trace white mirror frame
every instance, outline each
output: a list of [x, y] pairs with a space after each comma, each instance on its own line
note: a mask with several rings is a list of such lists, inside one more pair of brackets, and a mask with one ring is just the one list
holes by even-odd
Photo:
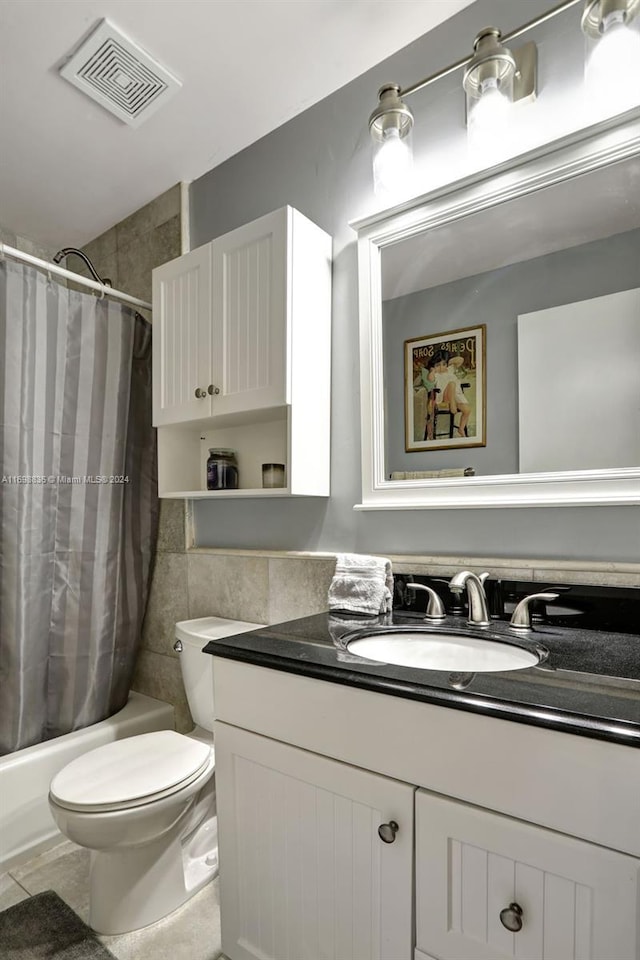
[[507, 201], [524, 196], [625, 159], [640, 156], [640, 111], [635, 109], [613, 120], [591, 127], [496, 167], [351, 224], [358, 234], [358, 262], [359, 284], [362, 474], [362, 503], [355, 506], [356, 510], [611, 505], [640, 503], [640, 464], [637, 468], [502, 475], [415, 481], [390, 481], [385, 474], [383, 337], [382, 322], [381, 253], [385, 247]]

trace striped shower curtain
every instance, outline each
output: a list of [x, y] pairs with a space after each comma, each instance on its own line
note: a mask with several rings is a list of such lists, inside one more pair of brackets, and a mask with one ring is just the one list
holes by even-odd
[[146, 603], [157, 524], [155, 433], [151, 426], [151, 327], [128, 307], [64, 287], [33, 268], [9, 261], [0, 262], [0, 686], [0, 753], [10, 752], [92, 724], [116, 712], [127, 700]]

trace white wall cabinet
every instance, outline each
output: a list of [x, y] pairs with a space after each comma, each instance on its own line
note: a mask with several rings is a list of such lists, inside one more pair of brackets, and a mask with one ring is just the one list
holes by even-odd
[[[289, 206], [227, 234], [153, 271], [154, 341], [153, 368], [154, 425], [158, 426], [159, 496], [329, 495], [329, 466], [331, 271], [331, 237]], [[240, 489], [236, 491], [206, 491], [206, 462], [210, 446], [236, 449], [239, 463]], [[282, 462], [286, 467], [287, 484], [285, 489], [262, 491], [261, 463]]]
[[[638, 957], [637, 903], [640, 890], [640, 860], [568, 836], [419, 790], [416, 799], [416, 946], [426, 954], [445, 960], [634, 960]], [[514, 932], [506, 927], [522, 925]]]
[[211, 295], [211, 249], [205, 245], [153, 270], [153, 420], [154, 426], [197, 419], [202, 415], [203, 409], [210, 414], [210, 398], [204, 400], [196, 397], [196, 388], [203, 383], [207, 388], [211, 374], [212, 330], [210, 309]]
[[[412, 916], [414, 787], [217, 722], [215, 734], [221, 882], [222, 949], [232, 960], [413, 960]], [[393, 842], [382, 842], [377, 827], [391, 821], [399, 824]]]

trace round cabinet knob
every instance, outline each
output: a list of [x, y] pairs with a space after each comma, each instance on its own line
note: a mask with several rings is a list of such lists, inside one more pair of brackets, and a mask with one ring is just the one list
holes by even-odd
[[523, 923], [522, 917], [524, 912], [518, 903], [513, 902], [507, 907], [500, 911], [500, 920], [503, 926], [508, 930], [515, 933], [521, 930]]
[[219, 395], [220, 391], [220, 389], [216, 386], [212, 384], [210, 384], [207, 389], [208, 394], [211, 396], [215, 395]]
[[389, 844], [394, 842], [397, 833], [399, 828], [398, 823], [392, 820], [387, 823], [381, 824], [378, 828], [378, 835], [382, 841]]
[[207, 394], [207, 393], [204, 389], [197, 387], [195, 390], [195, 397], [198, 399], [206, 398]]

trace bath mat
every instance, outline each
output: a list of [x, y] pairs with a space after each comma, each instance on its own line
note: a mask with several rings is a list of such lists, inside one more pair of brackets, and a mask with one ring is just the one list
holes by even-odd
[[115, 960], [112, 953], [101, 944], [94, 933], [54, 891], [45, 891], [22, 901], [0, 912], [0, 956], [5, 960]]

